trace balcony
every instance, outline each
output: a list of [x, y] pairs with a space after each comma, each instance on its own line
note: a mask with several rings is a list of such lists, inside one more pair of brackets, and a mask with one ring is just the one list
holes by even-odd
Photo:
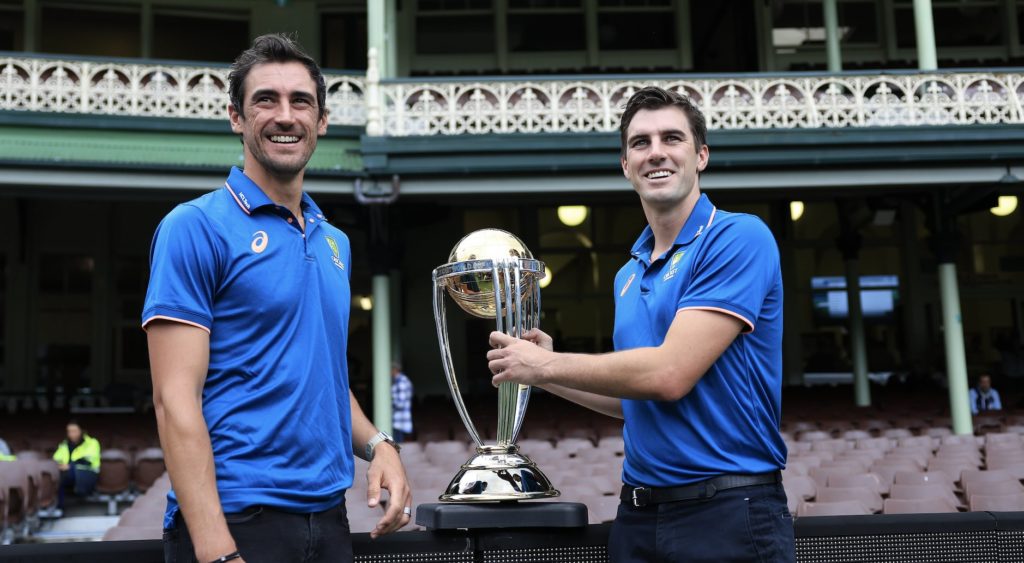
[[[367, 75], [326, 74], [330, 124], [364, 127], [370, 136], [407, 137], [412, 136], [615, 132], [623, 104], [637, 88], [652, 83], [687, 93], [704, 109], [710, 130], [816, 129], [1019, 124], [1024, 120], [1021, 103], [1024, 92], [1024, 72], [1016, 70], [923, 73], [909, 72], [719, 76], [587, 76], [377, 80], [373, 57]], [[19, 55], [0, 58], [0, 111], [224, 120], [227, 101], [227, 66], [191, 66], [186, 64], [66, 59]]]

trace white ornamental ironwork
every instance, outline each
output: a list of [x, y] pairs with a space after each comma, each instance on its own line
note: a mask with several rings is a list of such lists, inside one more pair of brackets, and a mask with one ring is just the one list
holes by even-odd
[[[228, 68], [137, 64], [33, 58], [9, 58], [0, 58], [0, 110], [92, 114], [143, 117], [165, 117], [207, 119], [226, 119]], [[365, 78], [357, 75], [325, 75], [328, 92], [329, 119], [331, 124], [364, 126], [366, 120], [366, 105], [363, 99]]]
[[[367, 76], [327, 74], [329, 121], [333, 124], [366, 127], [368, 135], [387, 136], [572, 133], [616, 131], [624, 102], [638, 89], [651, 83], [689, 95], [703, 110], [711, 130], [879, 127], [934, 125], [1019, 124], [1023, 121], [1024, 72], [949, 72], [890, 74], [790, 75], [786, 76], [645, 78], [638, 76], [598, 79], [549, 78], [386, 81], [378, 79], [375, 54], [370, 54]], [[212, 119], [224, 119], [227, 100], [227, 68], [134, 64], [18, 57], [0, 59], [0, 110]]]

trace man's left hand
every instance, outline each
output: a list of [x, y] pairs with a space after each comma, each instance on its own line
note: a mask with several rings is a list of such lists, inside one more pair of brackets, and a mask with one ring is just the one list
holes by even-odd
[[381, 490], [386, 489], [390, 494], [386, 512], [369, 535], [374, 539], [397, 530], [409, 523], [411, 519], [412, 497], [406, 473], [396, 450], [390, 444], [382, 443], [375, 448], [374, 456], [367, 474], [368, 485], [367, 500], [368, 507], [377, 507], [380, 503]]

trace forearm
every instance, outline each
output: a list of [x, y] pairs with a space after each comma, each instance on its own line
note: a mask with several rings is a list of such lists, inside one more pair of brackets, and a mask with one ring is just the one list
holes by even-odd
[[[663, 347], [648, 347], [596, 355], [564, 353], [554, 354], [542, 375], [541, 387], [552, 385], [572, 391], [619, 399], [662, 400], [676, 400], [689, 392], [702, 374], [688, 374], [674, 363], [674, 355], [666, 353]], [[621, 402], [619, 404], [611, 416], [621, 417]], [[610, 405], [598, 403], [606, 409]]]
[[354, 454], [360, 458], [365, 459], [365, 446], [378, 431], [374, 424], [370, 421], [361, 408], [354, 396], [350, 390], [350, 404], [352, 424], [352, 444]]
[[174, 487], [176, 496], [199, 560], [208, 561], [232, 552], [237, 548], [229, 530], [220, 503], [216, 482], [213, 454], [207, 426], [199, 402], [190, 399], [162, 402], [155, 407], [159, 432], [168, 472]]
[[622, 419], [623, 415], [621, 400], [616, 398], [571, 388], [555, 384], [546, 384], [541, 387], [549, 392], [572, 402], [578, 404], [596, 412], [612, 417]]

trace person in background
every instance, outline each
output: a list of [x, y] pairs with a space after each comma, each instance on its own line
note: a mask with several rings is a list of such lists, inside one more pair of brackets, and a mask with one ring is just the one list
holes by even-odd
[[12, 461], [17, 458], [11, 453], [9, 445], [0, 437], [0, 461]]
[[77, 497], [87, 497], [93, 493], [97, 482], [100, 468], [101, 447], [99, 441], [88, 435], [77, 421], [71, 419], [66, 426], [66, 439], [59, 444], [53, 456], [60, 469], [60, 484], [58, 494], [58, 509], [63, 509], [64, 503], [65, 491], [70, 489]]
[[398, 362], [392, 362], [392, 376], [393, 380], [391, 389], [392, 401], [392, 428], [395, 441], [401, 444], [413, 431], [411, 410], [413, 395], [413, 386], [410, 380], [402, 371], [402, 365]]
[[1002, 410], [1001, 400], [998, 391], [993, 388], [991, 382], [991, 378], [989, 374], [983, 374], [979, 376], [977, 386], [969, 390], [969, 397], [972, 414], [977, 415], [981, 412]]

